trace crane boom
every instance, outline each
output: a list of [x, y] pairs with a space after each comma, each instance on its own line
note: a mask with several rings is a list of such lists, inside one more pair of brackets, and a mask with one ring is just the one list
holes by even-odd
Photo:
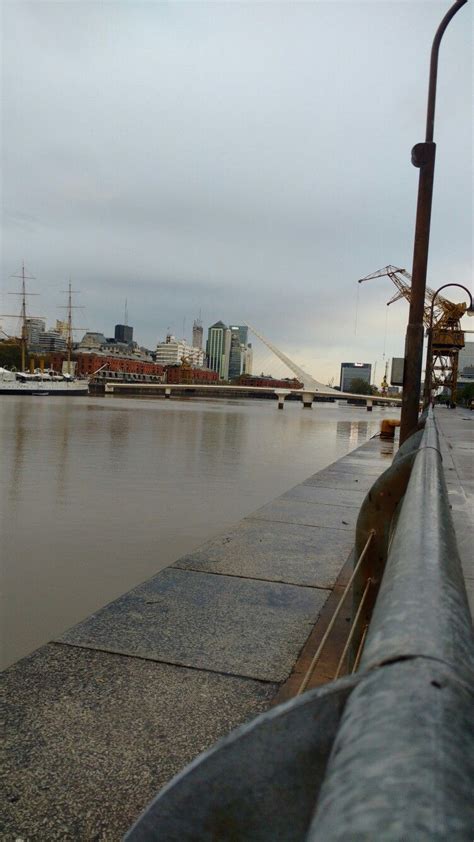
[[[431, 353], [432, 357], [431, 368], [433, 389], [442, 385], [448, 387], [451, 392], [451, 401], [455, 404], [458, 367], [458, 358], [459, 352], [464, 346], [464, 334], [459, 321], [469, 308], [466, 303], [455, 303], [439, 295], [430, 288], [426, 286], [423, 319], [426, 328], [431, 331]], [[389, 305], [402, 298], [410, 302], [411, 298], [411, 276], [404, 268], [388, 265], [360, 279], [358, 283], [387, 276], [395, 286], [397, 291], [387, 303]]]
[[[389, 305], [403, 298], [410, 302], [411, 298], [411, 276], [409, 272], [402, 268], [388, 265], [358, 280], [358, 283], [360, 283], [381, 277], [388, 276], [397, 289], [397, 291], [387, 303]], [[441, 296], [437, 296], [433, 310], [433, 320], [436, 324], [445, 311], [462, 305], [453, 305], [453, 303]], [[431, 288], [426, 286], [424, 310], [424, 322], [426, 327], [429, 327], [431, 306], [433, 299], [436, 294]]]

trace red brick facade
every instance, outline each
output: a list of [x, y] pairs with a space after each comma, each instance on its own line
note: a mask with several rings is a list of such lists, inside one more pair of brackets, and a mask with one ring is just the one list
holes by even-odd
[[217, 372], [211, 370], [206, 368], [194, 368], [188, 365], [171, 365], [166, 367], [166, 373], [165, 378], [167, 383], [174, 384], [210, 384], [217, 383], [219, 379]]
[[[151, 375], [159, 376], [163, 374], [164, 370], [163, 366], [156, 363], [119, 355], [106, 355], [90, 353], [77, 353], [73, 355], [73, 360], [77, 363], [76, 370], [77, 377], [89, 377], [100, 368], [106, 365], [106, 370], [113, 372], [124, 372], [132, 374]], [[63, 361], [66, 359], [64, 354], [57, 353], [50, 355], [51, 367], [57, 371], [61, 371]]]
[[242, 374], [236, 382], [239, 386], [245, 386], [272, 387], [286, 389], [302, 389], [304, 385], [295, 378], [291, 379], [282, 379], [280, 380], [270, 377]]

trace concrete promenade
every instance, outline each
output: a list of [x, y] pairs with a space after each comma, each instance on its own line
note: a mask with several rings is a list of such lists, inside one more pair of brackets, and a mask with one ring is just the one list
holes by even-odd
[[324, 611], [340, 573], [350, 558], [358, 510], [370, 485], [390, 463], [394, 448], [375, 438], [241, 521], [238, 525], [167, 568], [5, 671], [7, 758], [3, 765], [5, 801], [0, 835], [3, 840], [118, 840], [158, 790], [192, 759], [226, 733], [271, 705], [290, 675], [304, 645]]
[[443, 407], [437, 407], [435, 413], [437, 425], [439, 429], [444, 471], [447, 484], [459, 551], [462, 563], [467, 592], [472, 615], [474, 618], [474, 411], [461, 408], [450, 410]]

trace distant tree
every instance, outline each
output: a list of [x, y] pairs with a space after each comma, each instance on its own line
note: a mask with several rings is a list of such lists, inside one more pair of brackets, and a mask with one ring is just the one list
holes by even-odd
[[20, 343], [6, 342], [0, 342], [0, 366], [12, 369], [14, 368], [19, 369], [21, 366], [21, 348], [19, 344]]
[[349, 388], [348, 387], [347, 391], [354, 394], [369, 395], [373, 394], [372, 386], [368, 382], [361, 378], [356, 378], [351, 381]]
[[474, 383], [470, 383], [465, 385], [459, 389], [457, 393], [457, 397], [458, 403], [466, 406], [470, 406], [471, 401], [474, 400]]

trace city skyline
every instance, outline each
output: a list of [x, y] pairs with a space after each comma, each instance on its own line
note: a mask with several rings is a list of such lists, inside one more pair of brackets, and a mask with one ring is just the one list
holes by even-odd
[[[140, 343], [150, 347], [170, 329], [180, 336], [183, 316], [190, 320], [201, 310], [206, 326], [231, 313], [237, 324], [250, 320], [308, 371], [323, 379], [337, 378], [340, 360], [402, 356], [408, 304], [384, 307], [392, 291], [384, 279], [359, 289], [355, 280], [391, 262], [410, 270], [418, 173], [410, 162], [410, 148], [423, 137], [429, 55], [433, 34], [447, 5], [440, 3], [398, 3], [231, 4], [64, 4], [19, 2], [5, 5], [3, 17], [4, 225], [1, 310], [10, 313], [10, 276], [23, 260], [37, 278], [31, 290], [42, 293], [42, 312], [53, 325], [69, 274], [86, 307], [84, 324], [92, 331], [105, 328], [113, 299], [118, 300], [114, 322], [121, 322], [122, 300], [127, 300]], [[468, 282], [472, 265], [471, 242], [471, 8], [467, 5], [457, 17], [443, 41], [440, 60], [435, 140], [438, 144], [428, 280], [433, 289], [448, 281]]]

